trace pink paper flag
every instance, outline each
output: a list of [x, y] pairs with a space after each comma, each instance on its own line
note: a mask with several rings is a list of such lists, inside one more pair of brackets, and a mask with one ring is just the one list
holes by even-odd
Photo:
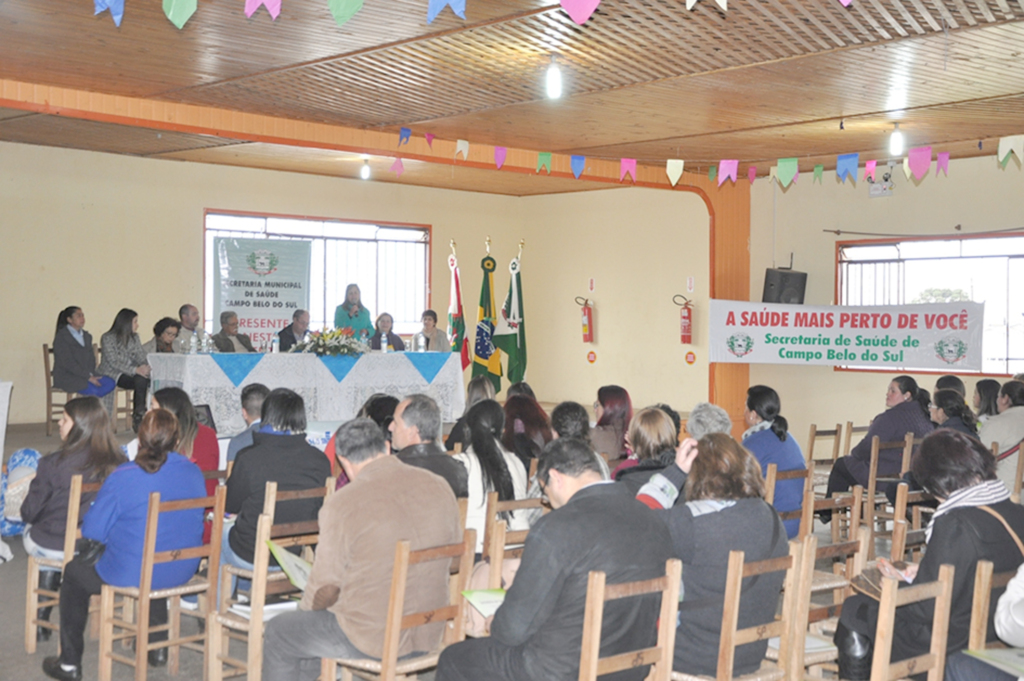
[[875, 175], [877, 162], [876, 160], [866, 161], [865, 167], [865, 171], [864, 178], [866, 179], [870, 178], [874, 182], [876, 179]]
[[398, 177], [400, 177], [404, 171], [404, 166], [401, 158], [396, 158], [394, 162], [390, 168], [391, 171], [395, 172]]
[[272, 18], [276, 20], [280, 13], [281, 7], [281, 0], [246, 0], [244, 10], [247, 17], [251, 17], [261, 5], [265, 6]]
[[425, 133], [425, 138], [427, 142], [429, 147], [432, 149], [432, 142], [435, 137], [435, 135], [430, 133]]
[[750, 183], [753, 184], [755, 181], [757, 173], [757, 169], [756, 166], [750, 166], [748, 169], [748, 178]]
[[930, 168], [931, 164], [931, 152], [932, 150], [930, 146], [911, 148], [908, 153], [908, 157], [909, 166], [915, 178], [920, 181], [926, 175]]
[[940, 152], [937, 154], [936, 167], [936, 175], [941, 171], [948, 177], [948, 168], [950, 153], [948, 152]]
[[623, 180], [627, 173], [630, 174], [634, 184], [636, 181], [636, 159], [621, 158], [620, 163], [620, 182]]
[[499, 169], [501, 169], [506, 159], [507, 151], [507, 147], [494, 147], [494, 156], [496, 167]]
[[560, 4], [574, 22], [581, 25], [587, 21], [599, 5], [602, 0], [561, 0]]
[[852, 0], [840, 0], [841, 4], [845, 7], [847, 7], [851, 4]]
[[738, 167], [738, 160], [721, 160], [719, 164], [718, 173], [718, 186], [721, 186], [726, 179], [732, 179], [733, 183], [735, 183], [737, 179]]

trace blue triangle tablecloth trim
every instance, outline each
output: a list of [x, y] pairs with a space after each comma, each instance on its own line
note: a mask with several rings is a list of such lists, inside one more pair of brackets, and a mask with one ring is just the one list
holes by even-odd
[[416, 352], [412, 353], [406, 352], [405, 356], [427, 382], [432, 383], [451, 355], [451, 353], [435, 352]]
[[260, 353], [215, 353], [210, 355], [236, 388], [241, 384], [262, 359], [264, 355]]
[[355, 365], [359, 358], [352, 356], [321, 356], [320, 359], [326, 367], [339, 382], [343, 381], [347, 375]]

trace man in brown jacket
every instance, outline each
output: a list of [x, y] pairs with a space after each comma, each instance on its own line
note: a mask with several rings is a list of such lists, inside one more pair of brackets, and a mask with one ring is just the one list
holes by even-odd
[[[412, 551], [461, 541], [458, 506], [450, 485], [439, 476], [420, 468], [406, 465], [391, 455], [381, 429], [369, 419], [356, 419], [341, 426], [335, 436], [337, 458], [351, 482], [330, 496], [319, 513], [320, 539], [310, 578], [298, 611], [282, 614], [267, 622], [264, 650], [263, 681], [313, 681], [319, 676], [321, 657], [381, 657], [396, 542], [410, 540]], [[448, 566], [441, 560], [410, 567], [405, 610], [418, 611], [444, 605], [448, 594]], [[440, 624], [414, 628], [402, 640], [398, 655], [437, 649], [443, 632]]]

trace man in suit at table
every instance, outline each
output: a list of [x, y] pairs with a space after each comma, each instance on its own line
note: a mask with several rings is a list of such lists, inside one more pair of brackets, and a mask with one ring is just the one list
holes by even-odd
[[309, 327], [310, 319], [309, 312], [300, 309], [295, 311], [292, 323], [282, 329], [278, 334], [280, 352], [286, 352], [295, 345], [304, 341]]
[[238, 333], [239, 323], [237, 314], [232, 311], [225, 311], [220, 314], [221, 331], [211, 337], [218, 352], [226, 353], [253, 353], [255, 350], [248, 335]]
[[242, 416], [247, 425], [246, 429], [232, 438], [229, 443], [227, 454], [227, 462], [233, 462], [240, 450], [253, 444], [253, 433], [258, 431], [261, 426], [261, 415], [263, 403], [270, 391], [268, 387], [259, 383], [252, 383], [242, 388], [241, 395]]

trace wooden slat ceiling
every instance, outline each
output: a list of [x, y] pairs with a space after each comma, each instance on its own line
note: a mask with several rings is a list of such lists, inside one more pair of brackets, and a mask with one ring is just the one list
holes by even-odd
[[[886, 158], [886, 137], [898, 120], [910, 146], [929, 144], [956, 157], [993, 153], [997, 137], [1024, 132], [1024, 0], [855, 0], [846, 8], [836, 0], [734, 0], [726, 13], [707, 0], [687, 12], [683, 0], [605, 0], [587, 23], [579, 27], [551, 0], [468, 0], [465, 22], [444, 9], [432, 26], [425, 23], [426, 0], [371, 0], [345, 27], [336, 27], [324, 0], [284, 0], [282, 15], [273, 23], [263, 9], [247, 20], [238, 0], [207, 0], [181, 32], [164, 18], [159, 3], [128, 0], [121, 29], [81, 0], [6, 0], [0, 4], [0, 78], [397, 133], [400, 126], [445, 139], [607, 158], [632, 157], [650, 165], [681, 157], [689, 167], [735, 157], [765, 173], [777, 158], [793, 156], [834, 167], [836, 154], [862, 152], [862, 158]], [[0, 139], [125, 153], [336, 175], [338, 153], [259, 143], [234, 144], [224, 138], [133, 129], [129, 126], [68, 121], [47, 114], [7, 119], [0, 110]], [[461, 168], [456, 182], [451, 167], [421, 168], [409, 162], [400, 182], [515, 194], [569, 191], [607, 185], [554, 178], [488, 176], [488, 171]], [[543, 99], [543, 73], [553, 55], [563, 68], [566, 96], [554, 102]]]

